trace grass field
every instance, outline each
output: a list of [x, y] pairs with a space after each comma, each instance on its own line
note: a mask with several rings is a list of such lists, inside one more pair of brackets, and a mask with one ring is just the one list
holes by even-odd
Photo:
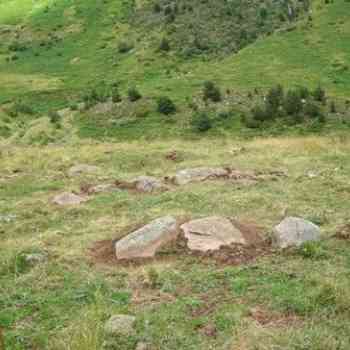
[[[350, 89], [350, 1], [313, 0], [311, 13], [250, 44], [235, 54], [226, 52], [218, 36], [219, 54], [205, 54], [185, 59], [174, 50], [159, 52], [159, 39], [172, 32], [170, 27], [145, 27], [142, 21], [134, 21], [135, 12], [153, 18], [144, 8], [148, 1], [116, 0], [0, 0], [0, 350], [3, 338], [6, 350], [134, 350], [139, 342], [148, 343], [148, 350], [347, 350], [350, 346], [350, 220], [349, 205], [350, 183], [349, 99]], [[138, 264], [117, 264], [106, 259], [102, 248], [139, 226], [164, 215], [191, 218], [220, 215], [257, 225], [268, 242], [273, 227], [287, 215], [299, 216], [318, 224], [323, 232], [321, 242], [286, 251], [267, 249], [240, 263], [225, 262], [215, 257], [199, 257], [171, 247], [155, 259]], [[283, 171], [289, 176], [247, 185], [218, 180], [177, 187], [163, 193], [145, 194], [122, 191], [99, 194], [77, 206], [60, 207], [52, 203], [53, 196], [66, 191], [79, 192], [82, 187], [130, 179], [140, 175], [163, 177], [181, 169], [201, 166], [223, 166], [260, 172]], [[326, 121], [308, 118], [304, 123], [289, 123], [283, 118], [259, 129], [245, 128], [242, 116], [249, 114], [253, 102], [262, 101], [266, 89], [281, 83], [285, 88], [303, 86], [313, 89], [320, 85], [326, 90], [327, 102], [320, 105]], [[78, 107], [84, 95], [104, 81], [108, 87], [117, 82], [123, 101], [114, 104], [111, 111], [99, 113], [96, 109], [105, 107], [103, 102], [85, 110]], [[105, 320], [117, 313], [136, 315], [136, 333], [126, 337], [109, 337], [104, 330]], [[202, 135], [192, 129], [193, 105], [208, 112], [214, 127]], [[222, 90], [223, 100], [219, 103], [206, 103], [202, 97], [203, 81], [211, 80]], [[158, 96], [168, 96], [176, 103], [177, 113], [168, 117], [156, 111]], [[68, 169], [75, 164], [97, 165], [100, 170], [94, 175], [69, 176]], [[127, 98], [127, 90], [136, 85], [143, 97], [134, 103]], [[119, 49], [120, 42], [133, 43], [128, 52]], [[166, 157], [172, 150], [179, 156], [175, 161]], [[27, 259], [34, 254], [42, 259], [31, 263]], [[329, 110], [332, 100], [337, 111]]]
[[[3, 145], [1, 150], [0, 217], [1, 250], [0, 267], [0, 325], [4, 330], [7, 349], [103, 349], [102, 344], [107, 341], [111, 349], [134, 349], [137, 341], [146, 341], [154, 349], [298, 349], [331, 350], [348, 349], [350, 324], [349, 279], [350, 248], [348, 242], [333, 237], [339, 228], [348, 222], [349, 172], [349, 139], [335, 137], [314, 137], [257, 139], [249, 142], [214, 139], [210, 141], [106, 143], [87, 142], [61, 146], [24, 147]], [[141, 265], [120, 266], [96, 263], [88, 251], [98, 241], [119, 238], [128, 228], [167, 214], [194, 217], [218, 214], [256, 223], [263, 228], [265, 238], [284, 215], [299, 215], [321, 225], [324, 240], [307, 251], [275, 252], [250, 263], [236, 266], [217, 263], [213, 260], [184, 255], [180, 257], [169, 252], [160, 258]], [[88, 202], [76, 207], [60, 208], [51, 203], [53, 196], [61, 191], [78, 190], [83, 183], [103, 183], [117, 178], [127, 179], [136, 175], [147, 174], [162, 177], [183, 167], [229, 165], [242, 170], [285, 170], [289, 177], [248, 186], [240, 186], [219, 181], [190, 185], [160, 194], [148, 195], [134, 194], [126, 191], [98, 195]], [[137, 334], [126, 338], [107, 339], [103, 332], [103, 323], [112, 313], [134, 313], [137, 317]], [[100, 166], [100, 174], [75, 177], [67, 176], [68, 167], [80, 162]], [[23, 258], [27, 253], [45, 253], [48, 259], [33, 267], [28, 266]], [[180, 157], [178, 163], [165, 159], [165, 154], [176, 149]], [[306, 174], [311, 171], [318, 175], [312, 178]]]

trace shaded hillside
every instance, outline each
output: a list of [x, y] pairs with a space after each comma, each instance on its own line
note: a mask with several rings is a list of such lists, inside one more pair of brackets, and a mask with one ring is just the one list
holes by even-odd
[[309, 0], [295, 1], [284, 0], [278, 1], [267, 0], [261, 1], [253, 0], [249, 1], [235, 0], [231, 1], [221, 0], [192, 1], [176, 0], [155, 0], [137, 8], [134, 17], [134, 23], [145, 28], [145, 33], [152, 32], [153, 41], [157, 41], [157, 36], [164, 35], [158, 45], [160, 50], [167, 51], [174, 49], [186, 58], [209, 53], [227, 53], [236, 52], [253, 42], [261, 36], [270, 35], [277, 29], [285, 27], [296, 20], [304, 13], [308, 11], [310, 6]]

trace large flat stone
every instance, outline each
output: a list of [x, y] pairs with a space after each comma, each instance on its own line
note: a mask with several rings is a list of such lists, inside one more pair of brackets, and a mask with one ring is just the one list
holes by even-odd
[[146, 258], [154, 257], [158, 250], [171, 241], [176, 239], [178, 234], [177, 226], [177, 222], [175, 218], [171, 216], [167, 216], [155, 220], [143, 227], [131, 233], [117, 242], [115, 246], [115, 250], [117, 259], [123, 259]]
[[239, 244], [247, 244], [241, 231], [233, 225], [233, 223], [225, 217], [213, 216], [205, 218], [191, 221], [182, 225], [181, 228], [187, 241], [187, 245], [189, 249], [197, 251], [204, 251], [202, 252], [217, 250], [222, 246], [229, 245], [234, 243]]
[[55, 196], [52, 203], [63, 206], [66, 205], [78, 205], [88, 200], [88, 197], [85, 197], [77, 195], [73, 193], [67, 192], [65, 192]]
[[318, 226], [309, 221], [300, 218], [294, 217], [286, 217], [281, 223], [274, 227], [273, 234], [273, 239], [276, 245], [281, 248], [285, 248], [295, 246], [299, 246], [308, 241], [315, 241], [320, 239], [320, 230]]
[[224, 168], [213, 168], [201, 167], [199, 168], [195, 168], [185, 169], [177, 172], [173, 178], [173, 182], [177, 185], [184, 185], [193, 182], [199, 182], [204, 181], [208, 179], [222, 178], [229, 177], [230, 171]]

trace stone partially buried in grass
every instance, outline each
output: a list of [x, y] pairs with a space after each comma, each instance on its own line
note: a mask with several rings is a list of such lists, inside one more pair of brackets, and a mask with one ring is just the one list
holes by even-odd
[[53, 203], [61, 206], [72, 205], [78, 205], [84, 202], [88, 201], [88, 197], [85, 197], [77, 195], [73, 193], [67, 192], [65, 192], [55, 196], [53, 199]]
[[169, 188], [160, 180], [154, 177], [148, 176], [140, 176], [138, 177], [133, 179], [129, 181], [116, 181], [116, 186], [120, 188], [121, 189], [125, 189], [134, 190], [138, 192], [148, 193], [159, 192], [167, 191]]
[[173, 182], [177, 185], [183, 185], [194, 182], [199, 182], [204, 181], [208, 179], [223, 178], [228, 177], [230, 173], [228, 169], [222, 168], [212, 168], [200, 167], [202, 168], [197, 168], [185, 169], [177, 172], [173, 178]]
[[177, 220], [171, 216], [168, 216], [159, 218], [151, 222], [145, 226], [133, 232], [115, 243], [115, 251], [117, 259], [125, 259], [148, 258], [154, 257], [157, 252], [168, 243], [177, 239], [178, 233]]
[[228, 219], [224, 217], [214, 216], [195, 220], [186, 223], [181, 226], [181, 228], [187, 241], [188, 248], [195, 251], [201, 251], [203, 252], [219, 250], [222, 246], [226, 246], [232, 244], [240, 244], [245, 245], [247, 243], [241, 231]]
[[320, 239], [320, 230], [318, 226], [311, 222], [300, 218], [294, 217], [286, 217], [281, 223], [274, 227], [273, 234], [273, 238], [275, 245], [281, 248], [286, 248], [295, 246], [297, 247], [308, 241], [316, 241]]
[[125, 315], [119, 314], [120, 315], [115, 315], [111, 316], [109, 320], [106, 323], [104, 328], [106, 333], [109, 335], [123, 335], [127, 336], [132, 334], [135, 332], [134, 325], [135, 327], [136, 318], [133, 316], [129, 315]]
[[85, 164], [77, 164], [79, 165], [72, 166], [68, 171], [69, 176], [74, 176], [87, 174], [89, 175], [98, 173], [100, 170], [100, 168], [96, 166]]

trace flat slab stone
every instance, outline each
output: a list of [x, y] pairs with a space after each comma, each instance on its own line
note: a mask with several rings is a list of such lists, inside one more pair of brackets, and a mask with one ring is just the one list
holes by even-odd
[[77, 164], [79, 165], [72, 166], [68, 171], [69, 176], [76, 176], [82, 174], [94, 174], [99, 172], [100, 170], [100, 168], [96, 166], [85, 164]]
[[184, 224], [180, 227], [183, 232], [186, 239], [188, 248], [192, 250], [205, 252], [220, 249], [221, 246], [229, 245], [234, 243], [243, 245], [247, 243], [241, 231], [237, 228], [234, 225], [230, 220], [224, 217], [214, 216], [205, 218], [194, 220]]
[[115, 192], [116, 191], [120, 191], [120, 189], [114, 184], [101, 184], [94, 186], [90, 188], [88, 192], [92, 194]]
[[281, 248], [285, 248], [295, 246], [299, 246], [308, 241], [316, 241], [320, 239], [320, 228], [316, 225], [309, 221], [300, 218], [294, 217], [286, 217], [281, 223], [274, 227], [273, 234], [273, 238], [276, 245]]
[[133, 333], [134, 333], [135, 329], [134, 328], [136, 320], [137, 319], [133, 316], [129, 315], [114, 315], [110, 317], [110, 318], [106, 323], [104, 328], [106, 333], [109, 335], [129, 335]]
[[86, 202], [88, 199], [87, 197], [83, 197], [69, 192], [64, 192], [54, 197], [53, 202], [55, 204], [63, 206], [66, 205], [78, 205], [82, 203], [82, 202]]
[[117, 242], [115, 245], [115, 250], [117, 259], [123, 259], [146, 258], [154, 257], [158, 250], [171, 241], [175, 240], [178, 236], [177, 221], [173, 216], [167, 216], [155, 220], [143, 227], [131, 233]]
[[173, 178], [173, 182], [177, 185], [184, 185], [193, 182], [200, 182], [209, 179], [228, 177], [230, 173], [230, 171], [224, 168], [213, 168], [202, 167], [196, 168], [185, 169], [177, 172]]
[[116, 186], [122, 189], [124, 189], [135, 190], [139, 192], [150, 193], [160, 191], [165, 191], [169, 189], [160, 179], [154, 177], [148, 176], [140, 176], [138, 177], [133, 179], [129, 181], [118, 181], [116, 182]]
[[167, 188], [163, 183], [162, 181], [154, 177], [146, 176], [141, 176], [131, 181], [135, 184], [136, 190], [137, 190], [141, 192], [151, 192], [158, 191], [167, 190]]

